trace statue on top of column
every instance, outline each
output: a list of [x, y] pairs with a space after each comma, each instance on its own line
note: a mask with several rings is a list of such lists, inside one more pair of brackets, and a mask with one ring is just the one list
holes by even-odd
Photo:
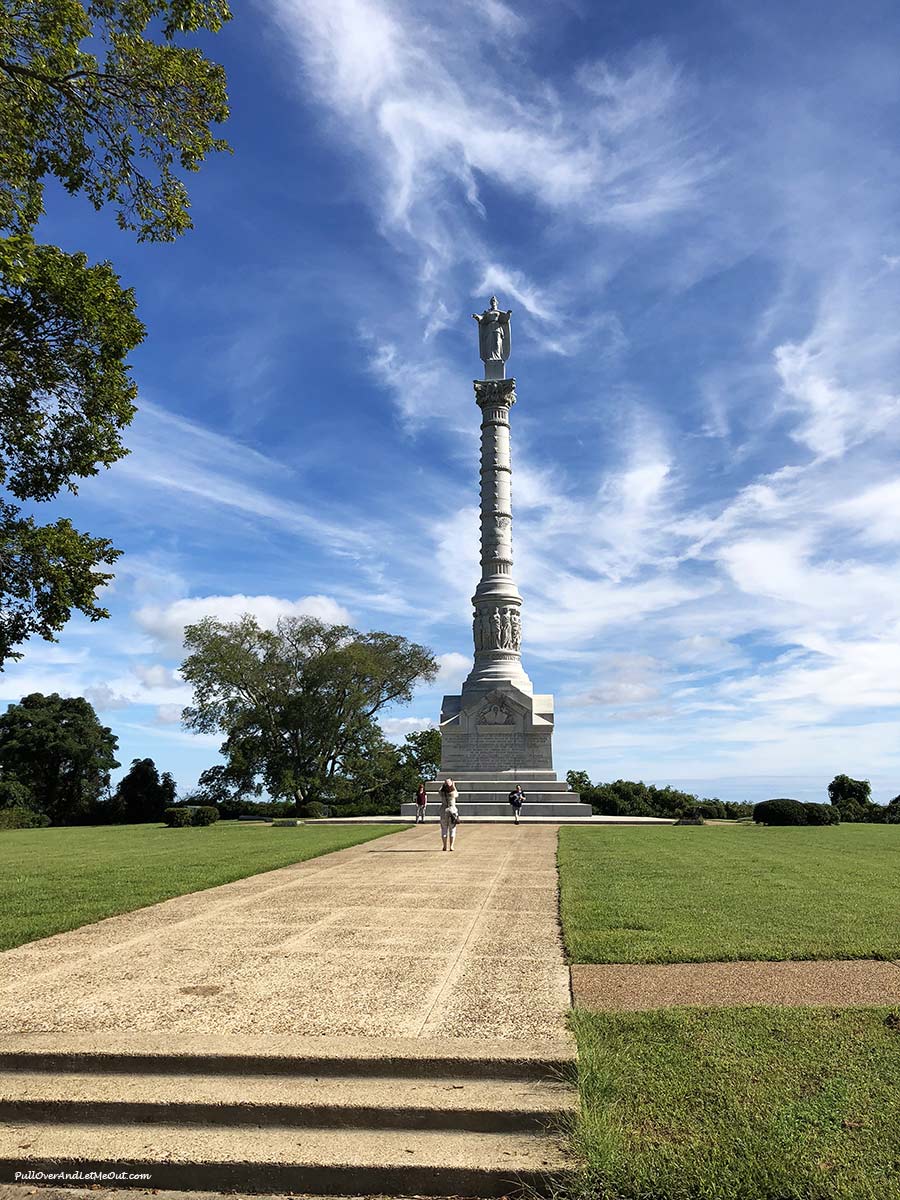
[[491, 296], [490, 307], [481, 314], [471, 314], [479, 325], [479, 342], [480, 358], [485, 363], [485, 379], [505, 379], [505, 363], [509, 357], [511, 345], [510, 320], [512, 310], [500, 310], [496, 296]]

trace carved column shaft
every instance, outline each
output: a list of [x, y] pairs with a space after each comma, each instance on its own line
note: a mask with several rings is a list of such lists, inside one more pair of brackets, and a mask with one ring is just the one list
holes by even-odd
[[473, 597], [473, 629], [476, 662], [462, 690], [505, 682], [530, 692], [531, 685], [521, 666], [521, 597], [512, 578], [512, 514], [511, 499], [510, 410], [516, 400], [515, 379], [475, 380], [476, 402], [482, 411], [481, 444], [481, 580]]

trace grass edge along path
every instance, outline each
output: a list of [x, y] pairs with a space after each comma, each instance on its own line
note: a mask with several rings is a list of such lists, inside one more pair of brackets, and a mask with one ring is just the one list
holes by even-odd
[[900, 887], [900, 825], [844, 825], [836, 827], [769, 828], [738, 824], [731, 826], [620, 828], [561, 827], [559, 837], [560, 912], [567, 955], [575, 963], [680, 963], [747, 960], [764, 961], [826, 959], [900, 959], [900, 923], [897, 919], [897, 894]]
[[0, 832], [0, 951], [179, 896], [228, 883], [403, 831], [401, 826], [306, 826], [279, 828], [245, 822], [221, 822], [205, 828], [172, 829], [153, 824], [12, 830]]
[[798, 1009], [750, 1007], [712, 1010], [682, 1009], [637, 1013], [589, 1013], [575, 1009], [570, 1020], [578, 1045], [582, 1108], [572, 1133], [574, 1148], [586, 1164], [561, 1191], [559, 1200], [761, 1200], [884, 1200], [899, 1193], [900, 1157], [900, 1010], [894, 1008]]

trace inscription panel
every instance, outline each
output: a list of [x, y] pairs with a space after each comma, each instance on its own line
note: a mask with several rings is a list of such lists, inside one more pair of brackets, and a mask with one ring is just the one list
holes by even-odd
[[441, 771], [446, 774], [455, 771], [507, 771], [515, 768], [552, 769], [551, 731], [526, 732], [516, 726], [509, 725], [491, 726], [476, 725], [467, 733], [459, 730], [445, 731], [442, 736], [442, 754]]

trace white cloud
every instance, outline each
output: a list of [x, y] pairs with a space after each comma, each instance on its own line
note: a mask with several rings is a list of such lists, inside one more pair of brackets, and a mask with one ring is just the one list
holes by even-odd
[[408, 717], [404, 718], [388, 717], [382, 719], [379, 723], [385, 737], [394, 742], [402, 742], [406, 735], [410, 733], [436, 727], [436, 723], [431, 717]]
[[161, 664], [151, 664], [137, 663], [132, 668], [135, 675], [147, 688], [158, 688], [178, 686], [181, 681], [180, 676], [170, 668]]
[[371, 534], [364, 531], [360, 521], [341, 521], [334, 503], [332, 520], [284, 496], [293, 474], [290, 468], [240, 442], [186, 419], [144, 399], [129, 435], [130, 454], [117, 464], [104, 484], [107, 489], [115, 485], [125, 504], [147, 504], [147, 489], [165, 495], [177, 513], [179, 525], [196, 519], [198, 515], [221, 509], [256, 523], [265, 522], [299, 535], [336, 553], [357, 553], [372, 545]]
[[182, 652], [184, 627], [208, 616], [215, 617], [224, 622], [233, 621], [248, 613], [255, 617], [263, 628], [273, 629], [281, 617], [312, 616], [328, 623], [340, 624], [351, 623], [350, 615], [344, 607], [329, 597], [321, 595], [306, 596], [293, 601], [266, 595], [253, 596], [236, 594], [225, 596], [209, 596], [180, 599], [166, 606], [149, 606], [139, 609], [135, 615], [138, 624], [159, 642], [162, 649], [174, 655]]
[[[682, 109], [691, 90], [660, 44], [641, 47], [617, 63], [600, 60], [582, 68], [562, 91], [531, 72], [523, 55], [510, 55], [510, 41], [528, 28], [525, 17], [508, 20], [497, 2], [461, 19], [460, 7], [392, 0], [279, 0], [271, 9], [301, 67], [301, 82], [325, 107], [342, 147], [365, 157], [366, 200], [374, 205], [383, 231], [409, 254], [418, 276], [419, 308], [426, 337], [446, 320], [448, 287], [460, 301], [474, 290], [506, 289], [519, 306], [539, 321], [561, 311], [559, 297], [550, 305], [546, 288], [527, 278], [521, 268], [498, 264], [484, 199], [485, 185], [578, 223], [585, 231], [608, 227], [643, 233], [696, 206], [710, 175], [713, 156], [702, 149]], [[563, 340], [542, 339], [547, 350], [569, 353]], [[459, 267], [469, 276], [465, 285], [453, 279]]]
[[456, 652], [451, 652], [437, 655], [439, 665], [439, 672], [433, 687], [441, 687], [451, 694], [459, 691], [466, 676], [472, 668], [473, 660], [472, 655], [467, 655]]
[[99, 683], [86, 686], [83, 690], [83, 695], [94, 707], [98, 712], [109, 711], [127, 708], [131, 703], [130, 699], [120, 694], [106, 683]]

